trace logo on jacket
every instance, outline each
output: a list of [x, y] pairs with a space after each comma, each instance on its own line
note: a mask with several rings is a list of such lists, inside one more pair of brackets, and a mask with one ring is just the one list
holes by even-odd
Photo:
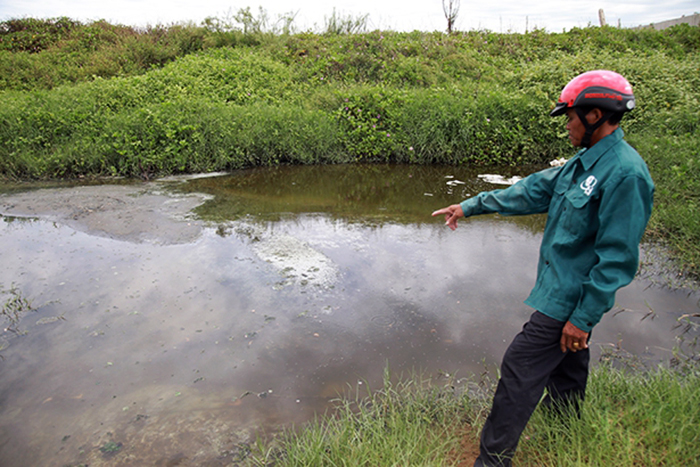
[[597, 178], [596, 180], [595, 176], [592, 175], [588, 177], [580, 184], [580, 187], [584, 192], [587, 196], [590, 196], [592, 192], [594, 187], [597, 183]]

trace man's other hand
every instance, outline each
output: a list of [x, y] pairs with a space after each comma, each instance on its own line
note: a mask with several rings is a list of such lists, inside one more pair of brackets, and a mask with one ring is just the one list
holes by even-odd
[[568, 350], [574, 352], [588, 348], [588, 339], [589, 333], [583, 331], [574, 325], [568, 320], [562, 331], [562, 337], [561, 335], [560, 345], [562, 352], [566, 352]]

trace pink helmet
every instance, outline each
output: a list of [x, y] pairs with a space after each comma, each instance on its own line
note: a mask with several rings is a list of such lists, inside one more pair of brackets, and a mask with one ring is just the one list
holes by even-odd
[[579, 75], [571, 80], [562, 91], [557, 104], [550, 114], [552, 116], [562, 115], [568, 108], [583, 107], [596, 107], [608, 112], [618, 113], [632, 110], [635, 106], [635, 100], [631, 86], [625, 78], [616, 72], [605, 70], [594, 70]]

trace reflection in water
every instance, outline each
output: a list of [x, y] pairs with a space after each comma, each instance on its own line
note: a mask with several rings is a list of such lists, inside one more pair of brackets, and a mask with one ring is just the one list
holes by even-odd
[[[429, 215], [433, 210], [490, 187], [467, 169], [446, 167], [338, 166], [259, 169], [213, 178], [140, 185], [124, 193], [144, 204], [157, 202], [156, 211], [170, 210], [183, 193], [206, 193], [208, 201], [194, 209], [200, 220], [180, 215], [168, 225], [153, 221], [152, 232], [126, 235], [104, 222], [119, 217], [102, 211], [99, 226], [78, 225], [58, 214], [37, 213], [34, 219], [2, 217], [0, 284], [17, 283], [37, 308], [19, 323], [26, 335], [6, 334], [0, 369], [0, 466], [89, 464], [94, 465], [229, 465], [259, 425], [270, 428], [306, 421], [340, 393], [359, 384], [379, 385], [385, 364], [396, 374], [417, 370], [465, 375], [495, 366], [509, 341], [532, 311], [522, 304], [533, 283], [544, 216], [512, 217], [486, 216], [465, 221], [455, 233]], [[605, 317], [592, 337], [595, 351], [620, 343], [628, 352], [666, 360], [674, 343], [676, 317], [697, 310], [698, 294], [665, 290], [640, 279], [619, 293], [616, 309]], [[188, 227], [188, 236], [166, 235], [168, 241], [151, 241], [164, 226], [175, 230], [180, 223]], [[4, 215], [21, 209], [17, 193], [0, 198]], [[76, 188], [64, 188], [50, 196], [68, 204]], [[119, 212], [123, 219], [134, 219], [134, 212]], [[655, 318], [641, 319], [652, 309]], [[163, 196], [164, 189], [180, 194]]]
[[[215, 199], [199, 207], [196, 212], [205, 219], [225, 221], [251, 215], [261, 218], [275, 220], [287, 214], [318, 213], [345, 220], [369, 223], [393, 222], [422, 224], [435, 222], [427, 214], [446, 203], [455, 203], [484, 190], [503, 188], [503, 185], [492, 185], [479, 178], [471, 169], [458, 167], [364, 165], [331, 166], [276, 167], [239, 172], [227, 177], [216, 177], [193, 180], [182, 187], [183, 191], [216, 195]], [[517, 222], [539, 230], [544, 224], [535, 217], [523, 217]], [[508, 176], [518, 174], [512, 169], [506, 169]]]

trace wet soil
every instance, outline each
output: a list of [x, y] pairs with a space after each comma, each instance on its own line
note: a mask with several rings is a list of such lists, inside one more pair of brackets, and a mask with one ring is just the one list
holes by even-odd
[[27, 191], [0, 198], [0, 213], [5, 216], [38, 217], [66, 225], [78, 231], [120, 240], [140, 242], [154, 242], [164, 244], [193, 242], [201, 233], [203, 223], [192, 216], [191, 211], [210, 198], [202, 194], [180, 194], [164, 190], [161, 184], [146, 184], [77, 186], [70, 188], [52, 188]]

